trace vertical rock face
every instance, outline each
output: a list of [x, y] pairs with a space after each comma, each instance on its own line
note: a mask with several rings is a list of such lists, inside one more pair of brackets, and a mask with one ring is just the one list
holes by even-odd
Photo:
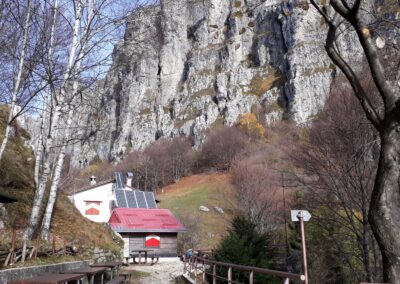
[[113, 65], [101, 86], [103, 95], [100, 105], [106, 116], [103, 132], [75, 150], [81, 157], [98, 155], [102, 158], [117, 159], [130, 149], [140, 149], [163, 136], [193, 135], [195, 143], [202, 143], [204, 129], [223, 124], [232, 126], [241, 114], [253, 112], [268, 123], [288, 117], [300, 125], [306, 123], [324, 105], [335, 70], [323, 48], [327, 28], [317, 13], [310, 5], [276, 0], [161, 0], [161, 4], [134, 12], [127, 26], [124, 41], [114, 48]]

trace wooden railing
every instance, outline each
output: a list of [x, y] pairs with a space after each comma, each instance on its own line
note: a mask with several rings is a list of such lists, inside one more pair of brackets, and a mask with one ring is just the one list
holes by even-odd
[[[295, 280], [303, 282], [305, 281], [305, 276], [303, 275], [280, 271], [262, 268], [240, 265], [216, 261], [197, 256], [193, 256], [189, 259], [185, 256], [183, 256], [184, 266], [184, 274], [189, 275], [193, 272], [194, 278], [194, 282], [197, 283], [201, 280], [201, 283], [206, 283], [206, 275], [212, 276], [212, 284], [216, 284], [217, 280], [221, 280], [229, 284], [242, 284], [236, 281], [232, 278], [232, 271], [233, 269], [241, 271], [245, 271], [249, 273], [249, 284], [254, 284], [254, 275], [257, 273], [265, 275], [274, 276], [282, 279], [282, 284], [289, 284], [289, 280]], [[221, 276], [217, 274], [217, 267], [223, 267], [227, 268], [227, 273], [226, 277]]]
[[42, 241], [39, 237], [34, 240], [28, 241], [25, 252], [23, 250], [23, 234], [26, 229], [0, 229], [0, 241], [4, 246], [0, 247], [0, 268], [3, 267], [12, 266], [18, 262], [23, 262], [26, 260], [35, 259], [38, 257], [42, 257], [66, 255], [75, 255], [76, 251], [71, 243], [69, 246], [67, 241], [52, 232], [51, 235], [50, 242]]

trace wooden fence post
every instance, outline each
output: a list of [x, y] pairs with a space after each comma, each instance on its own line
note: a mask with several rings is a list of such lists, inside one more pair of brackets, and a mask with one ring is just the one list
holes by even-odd
[[52, 252], [54, 256], [55, 253], [55, 236], [53, 233], [52, 244]]
[[36, 242], [35, 256], [34, 256], [36, 260], [38, 252], [40, 248], [40, 241], [39, 237], [37, 237]]
[[249, 280], [249, 284], [254, 284], [254, 271], [250, 271]]
[[182, 259], [183, 258], [184, 265], [183, 270], [183, 274], [187, 273], [186, 272], [186, 255], [183, 255]]
[[15, 256], [16, 237], [16, 230], [17, 229], [13, 228], [12, 235], [12, 242], [11, 255], [9, 264], [12, 265], [14, 264]]
[[26, 252], [27, 248], [27, 240], [25, 239], [24, 238], [23, 243], [22, 253], [21, 262], [24, 263], [25, 261], [26, 256], [27, 250]]
[[232, 268], [233, 267], [229, 266], [228, 271], [228, 283], [231, 284], [232, 282]]
[[217, 281], [216, 276], [216, 266], [217, 265], [213, 264], [213, 284], [216, 284], [216, 279]]
[[206, 283], [205, 282], [206, 275], [205, 270], [205, 264], [203, 259], [202, 266], [202, 284]]
[[197, 283], [197, 259], [196, 257], [194, 264], [194, 269], [195, 283]]

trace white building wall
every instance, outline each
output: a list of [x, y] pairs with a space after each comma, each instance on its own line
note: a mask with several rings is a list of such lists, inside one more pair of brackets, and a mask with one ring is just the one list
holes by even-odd
[[123, 237], [124, 245], [123, 251], [123, 255], [124, 257], [128, 257], [130, 256], [129, 241], [129, 235], [125, 234]]
[[[113, 192], [113, 182], [112, 182], [81, 192], [80, 192], [70, 196], [75, 206], [76, 206], [83, 216], [94, 222], [108, 222], [111, 215], [110, 202], [115, 199]], [[94, 208], [99, 210], [99, 215], [88, 215], [84, 212], [90, 208]], [[101, 202], [99, 206], [92, 204], [88, 206], [86, 204], [87, 201], [97, 201]]]

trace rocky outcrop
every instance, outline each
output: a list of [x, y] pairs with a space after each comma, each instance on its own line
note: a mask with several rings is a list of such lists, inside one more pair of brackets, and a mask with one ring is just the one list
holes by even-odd
[[162, 0], [160, 6], [152, 6], [133, 13], [127, 26], [124, 40], [114, 48], [112, 67], [99, 89], [102, 96], [99, 104], [103, 117], [101, 134], [91, 136], [82, 144], [74, 148], [77, 160], [98, 155], [103, 159], [117, 159], [131, 149], [140, 149], [161, 137], [172, 137], [182, 135], [192, 135], [196, 144], [203, 142], [203, 130], [211, 127], [234, 124], [241, 114], [253, 112], [268, 123], [285, 118], [291, 119], [300, 124], [306, 123], [324, 105], [335, 70], [323, 48], [327, 28], [317, 12], [308, 3], [300, 4], [296, 1], [265, 0]]

